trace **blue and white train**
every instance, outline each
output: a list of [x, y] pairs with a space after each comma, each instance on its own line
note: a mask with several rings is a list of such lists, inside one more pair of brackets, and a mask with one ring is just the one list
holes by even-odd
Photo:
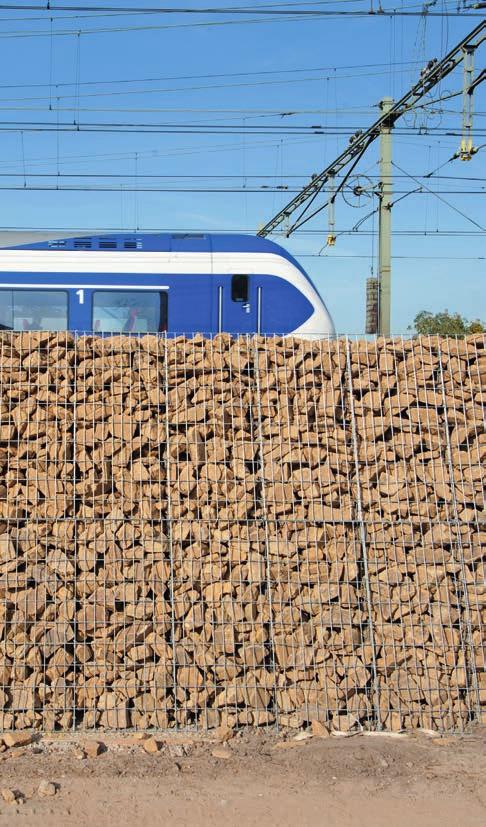
[[63, 235], [5, 232], [0, 234], [0, 330], [52, 330], [91, 331], [99, 334], [160, 332], [177, 333], [288, 334], [305, 337], [325, 337], [334, 335], [333, 323], [324, 303], [309, 277], [297, 261], [282, 247], [266, 239], [244, 235], [200, 234], [185, 233], [163, 234]]

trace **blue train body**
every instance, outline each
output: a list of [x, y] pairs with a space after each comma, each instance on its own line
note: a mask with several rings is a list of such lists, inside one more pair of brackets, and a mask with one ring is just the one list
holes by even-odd
[[129, 234], [69, 236], [3, 233], [0, 239], [0, 329], [28, 330], [37, 329], [88, 331], [103, 333], [126, 332], [140, 333], [165, 331], [169, 334], [217, 333], [223, 331], [231, 333], [293, 334], [301, 336], [329, 336], [334, 334], [333, 324], [325, 305], [305, 271], [287, 251], [269, 240], [245, 235], [187, 234]]

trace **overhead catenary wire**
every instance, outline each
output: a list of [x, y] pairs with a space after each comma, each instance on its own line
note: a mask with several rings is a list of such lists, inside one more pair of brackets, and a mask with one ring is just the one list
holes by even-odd
[[[278, 117], [283, 119], [294, 118], [311, 115], [327, 115], [332, 114], [338, 117], [345, 115], [359, 116], [374, 113], [376, 107], [370, 106], [366, 109], [361, 107], [338, 110], [308, 109], [295, 110], [290, 112], [271, 110], [246, 109], [238, 110], [226, 108], [164, 107], [138, 107], [134, 106], [120, 107], [101, 106], [97, 107], [86, 107], [70, 105], [60, 107], [49, 104], [49, 111], [56, 114], [69, 113], [87, 113], [91, 115], [122, 114], [166, 114], [171, 113], [187, 115], [201, 114], [210, 115], [219, 114], [225, 117], [212, 117], [212, 121], [218, 125], [224, 121], [241, 121], [243, 115], [246, 122]], [[20, 113], [45, 112], [46, 104], [40, 104], [36, 106], [0, 106], [0, 111]], [[448, 115], [459, 116], [463, 114], [457, 110], [442, 109], [430, 109], [425, 113], [431, 117]], [[486, 111], [478, 111], [474, 113], [475, 118], [486, 118]], [[206, 118], [201, 118], [193, 123], [206, 125]], [[325, 123], [319, 127], [326, 129], [329, 125]], [[415, 126], [418, 131], [423, 131], [423, 127]], [[187, 121], [180, 121], [180, 125], [186, 125]], [[437, 127], [431, 126], [431, 131]], [[304, 123], [300, 126], [309, 126]]]
[[[211, 91], [217, 89], [254, 88], [265, 86], [273, 86], [294, 84], [301, 84], [307, 82], [317, 82], [321, 83], [325, 80], [343, 80], [388, 75], [385, 71], [354, 74], [322, 76], [305, 78], [290, 78], [275, 80], [264, 80], [248, 82], [217, 84], [213, 83], [203, 85], [170, 87], [142, 90], [138, 89], [79, 93], [80, 98], [99, 98], [135, 95], [164, 94], [195, 91], [200, 92], [206, 90]], [[23, 97], [15, 96], [15, 98], [0, 98], [0, 103], [13, 102], [45, 101], [46, 96], [27, 96]], [[70, 100], [78, 97], [76, 93], [68, 95], [56, 95], [56, 100]], [[408, 70], [397, 70], [397, 72], [404, 72]]]
[[[147, 159], [181, 157], [185, 156], [216, 153], [219, 155], [224, 152], [233, 153], [239, 151], [243, 145], [234, 142], [228, 143], [219, 142], [202, 146], [172, 146], [163, 151], [153, 148], [142, 150], [136, 149], [107, 153], [71, 154], [62, 156], [62, 164], [74, 161], [78, 164], [97, 162], [104, 164], [108, 161], [133, 159], [135, 151], [138, 151], [139, 158], [145, 157]], [[245, 146], [255, 148], [274, 148], [281, 145], [283, 139], [278, 143], [269, 135], [266, 140], [256, 140], [250, 143], [246, 141]], [[27, 159], [30, 166], [34, 164], [38, 167], [55, 162], [58, 168], [61, 161], [58, 154], [51, 156]], [[285, 146], [297, 147], [301, 148], [313, 142], [313, 138], [299, 137], [289, 137], [285, 138]], [[399, 136], [403, 144], [420, 146], [419, 142], [408, 141], [406, 137]], [[12, 162], [0, 160], [0, 168]], [[442, 139], [442, 144], [447, 145], [447, 139]], [[455, 147], [455, 141], [449, 141], [450, 145]]]
[[[443, 168], [446, 165], [457, 159], [457, 155], [453, 155], [448, 160], [441, 164], [435, 169], [424, 175], [415, 177], [401, 170], [402, 174], [409, 178], [413, 179], [419, 186], [402, 194], [395, 192], [401, 196], [394, 200], [391, 205], [392, 207], [404, 199], [411, 195], [418, 194], [435, 195], [448, 206], [479, 229], [482, 233], [486, 232], [486, 228], [484, 228], [464, 213], [442, 198], [443, 192], [439, 193], [433, 191], [420, 183], [419, 177], [428, 179], [434, 176], [436, 172]], [[379, 210], [378, 206], [357, 221], [352, 230], [358, 232], [362, 232], [360, 228], [364, 223], [375, 215]], [[342, 233], [338, 232], [337, 234], [347, 234], [346, 232]], [[478, 152], [483, 146], [477, 148]]]
[[[80, 20], [114, 15], [119, 16], [133, 15], [140, 16], [162, 15], [207, 17], [222, 16], [233, 16], [244, 18], [241, 22], [246, 23], [252, 14], [267, 21], [269, 14], [276, 19], [312, 19], [324, 17], [362, 17], [368, 19], [378, 19], [386, 17], [424, 17], [423, 3], [400, 8], [385, 8], [381, 5], [375, 10], [371, 7], [365, 9], [319, 8], [301, 8], [301, 6], [310, 6], [333, 5], [333, 3], [301, 3], [289, 4], [283, 3], [236, 6], [203, 7], [137, 6], [132, 7], [122, 6], [94, 6], [61, 4], [54, 6], [50, 3], [44, 8], [31, 4], [0, 4], [0, 11], [46, 11], [50, 17], [54, 14], [60, 14], [59, 20], [71, 19], [63, 16], [62, 12], [75, 12], [82, 14]], [[443, 9], [435, 11], [427, 9], [427, 16], [440, 18], [451, 17], [480, 16], [473, 7], [458, 10], [452, 3], [448, 8], [445, 3]], [[166, 28], [155, 23], [152, 28]], [[335, 5], [342, 4], [343, 0], [335, 0]], [[139, 26], [130, 25], [125, 28], [135, 29]], [[40, 22], [47, 18], [35, 18]], [[358, 4], [361, 0], [353, 0]]]
[[[336, 125], [324, 128], [320, 125], [288, 125], [282, 126], [278, 124], [248, 124], [244, 127], [240, 124], [164, 123], [136, 122], [97, 122], [37, 121], [4, 120], [0, 125], [0, 131], [51, 132], [120, 133], [177, 134], [239, 135], [327, 135], [346, 135], [359, 128], [360, 124], [348, 125]], [[432, 133], [437, 136], [461, 137], [461, 128], [443, 127], [404, 126], [395, 128], [396, 135], [428, 136]], [[486, 128], [477, 128], [474, 133], [481, 136], [486, 135]]]
[[[305, 72], [332, 72], [332, 79], [339, 79], [340, 75], [336, 73], [340, 70], [379, 68], [385, 67], [388, 71], [390, 63], [373, 63], [347, 64], [335, 66], [297, 67], [277, 69], [265, 69], [235, 72], [221, 72], [215, 73], [153, 76], [138, 78], [122, 78], [116, 79], [80, 81], [79, 86], [86, 87], [104, 85], [117, 85], [137, 83], [152, 83], [173, 80], [195, 80], [236, 77], [251, 77], [261, 75], [288, 74], [294, 75]], [[36, 81], [17, 84], [8, 84], [0, 83], [0, 89], [45, 88], [50, 88], [50, 82], [43, 82]], [[392, 63], [392, 67], [404, 66], [421, 65], [421, 61], [400, 61]], [[56, 89], [75, 86], [75, 81], [55, 81]], [[344, 77], [357, 77], [361, 75], [355, 74]]]
[[[311, 199], [310, 203], [332, 175], [346, 167], [358, 156], [381, 134], [383, 128], [397, 130], [396, 122], [411, 106], [419, 101], [458, 66], [463, 59], [467, 49], [477, 49], [485, 39], [486, 20], [484, 20], [458, 42], [449, 53], [426, 68], [425, 73], [411, 88], [396, 101], [391, 103], [374, 123], [354, 136], [354, 141], [317, 175], [284, 207], [258, 231], [258, 235], [264, 237], [270, 234], [281, 224], [289, 219], [290, 215]], [[293, 228], [287, 232], [287, 237], [298, 224], [294, 223]]]
[[[134, 178], [141, 179], [159, 179], [220, 180], [253, 179], [261, 180], [266, 179], [285, 179], [285, 180], [306, 178], [309, 173], [284, 175], [274, 174], [216, 174], [199, 174], [177, 173], [173, 174], [163, 173], [126, 173], [74, 172], [28, 172], [28, 178], [55, 178], [60, 180], [72, 178], [120, 179], [129, 180]], [[472, 176], [434, 176], [435, 180], [486, 182], [486, 177]], [[0, 172], [0, 178], [25, 176], [25, 168], [21, 171]], [[395, 179], [410, 178], [412, 174], [394, 175]], [[429, 178], [430, 174], [416, 174], [416, 178]], [[360, 179], [360, 175], [350, 176], [350, 180]], [[366, 177], [379, 179], [377, 175], [372, 175], [368, 173]], [[348, 189], [352, 189], [352, 185], [348, 185]], [[335, 176], [338, 181], [340, 176]], [[455, 189], [451, 192], [459, 192]], [[471, 192], [470, 190], [460, 192]]]
[[[391, 258], [399, 260], [416, 260], [421, 261], [429, 260], [434, 261], [438, 260], [453, 261], [486, 261], [486, 256], [455, 256], [433, 255], [406, 255], [394, 254]], [[332, 254], [327, 253], [298, 253], [298, 259], [310, 259], [363, 259], [368, 261], [370, 257], [369, 254], [336, 254], [333, 250]], [[327, 250], [328, 248], [323, 248]]]
[[[299, 188], [265, 185], [258, 187], [247, 187], [243, 186], [237, 187], [193, 187], [185, 186], [175, 187], [151, 185], [142, 185], [135, 183], [125, 183], [114, 185], [72, 184], [34, 184], [28, 183], [29, 173], [25, 172], [16, 176], [24, 179], [24, 183], [20, 185], [12, 184], [0, 184], [0, 190], [8, 191], [37, 192], [119, 192], [122, 186], [124, 192], [143, 192], [207, 194], [214, 193], [239, 194], [256, 194], [263, 195], [278, 192], [300, 192]], [[470, 196], [479, 195], [484, 196], [484, 188], [480, 190], [459, 190], [441, 191], [440, 195], [466, 195]], [[402, 192], [403, 197], [413, 194], [434, 195], [440, 197], [438, 193], [426, 188], [426, 192], [419, 187], [415, 190]], [[324, 207], [319, 207], [316, 213], [321, 211]], [[297, 224], [296, 230], [301, 225]], [[313, 217], [315, 213], [308, 217]]]
[[[118, 5], [100, 6], [76, 5], [69, 7], [65, 4], [55, 4], [50, 2], [43, 6], [31, 4], [12, 4], [4, 3], [0, 4], [0, 11], [35, 11], [53, 14], [59, 14], [62, 20], [71, 19], [81, 14], [85, 17], [122, 16], [135, 16], [168, 14], [171, 10], [173, 14], [184, 13], [186, 7], [182, 7], [148, 6], [141, 5], [133, 6]], [[265, 10], [276, 8], [284, 10], [289, 7], [289, 13], [302, 7], [321, 6], [352, 3], [357, 4], [367, 2], [367, 0], [310, 0], [301, 0], [301, 2], [287, 2], [247, 4], [240, 6], [220, 7], [224, 9], [251, 12], [258, 9]], [[36, 17], [21, 16], [17, 18], [8, 17], [4, 19], [9, 21], [13, 20], [42, 21], [46, 20], [46, 14]], [[186, 13], [196, 13], [198, 9], [194, 8], [194, 12], [188, 9]], [[77, 14], [73, 15], [74, 10]]]
[[[65, 19], [64, 12], [73, 12], [98, 16], [106, 14], [145, 16], [158, 14], [181, 16], [190, 15], [203, 16], [226, 15], [238, 15], [242, 16], [254, 14], [258, 15], [301, 16], [306, 17], [318, 15], [349, 14], [363, 16], [409, 16], [424, 16], [424, 5], [419, 3], [397, 9], [396, 7], [388, 9], [380, 4], [375, 11], [372, 6], [364, 9], [324, 9], [315, 7], [342, 5], [348, 3], [358, 4], [366, 0], [320, 0], [312, 2], [286, 2], [247, 4], [240, 6], [197, 7], [193, 6], [139, 5], [135, 6], [71, 4], [55, 3], [51, 0], [44, 6], [25, 3], [0, 3], [0, 11], [44, 11], [50, 16], [60, 14], [60, 20]], [[474, 11], [474, 7], [468, 7], [458, 10], [456, 3], [444, 3], [441, 11], [431, 11], [429, 7], [425, 14], [439, 17], [450, 16], [447, 8], [454, 9], [454, 16], [465, 16], [470, 11]], [[45, 20], [45, 17], [40, 17], [36, 20]]]
[[[426, 189], [428, 193], [432, 194], [441, 201], [447, 206], [468, 221], [486, 233], [486, 228], [484, 227], [454, 205], [442, 197], [442, 195], [429, 189], [425, 184], [421, 184], [420, 181], [413, 176], [408, 176], [422, 187]], [[406, 171], [395, 162], [392, 162], [393, 166], [396, 166], [403, 174], [407, 174]]]
[[[91, 228], [76, 226], [38, 226], [4, 225], [0, 227], [0, 231], [59, 232], [71, 232], [75, 235], [82, 234], [118, 233], [125, 234], [160, 233], [175, 234], [184, 233], [209, 234], [213, 233], [224, 234], [242, 233], [246, 234], [254, 232], [252, 227], [236, 225], [230, 229], [223, 227], [181, 226], [159, 227], [149, 226], [129, 227], [117, 225]], [[445, 229], [425, 230], [421, 228], [408, 228], [394, 231], [397, 236], [406, 237], [428, 237], [432, 238], [455, 237], [469, 237], [484, 236], [484, 231], [451, 228]], [[369, 230], [357, 231], [354, 227], [335, 230], [339, 234], [368, 236], [377, 235], [377, 230]], [[299, 231], [299, 236], [322, 236], [322, 229], [308, 229]], [[285, 236], [285, 231], [277, 231], [276, 235]]]
[[[70, 37], [80, 32], [85, 35], [129, 33], [164, 30], [199, 28], [204, 28], [240, 25], [258, 25], [304, 21], [323, 21], [331, 19], [350, 18], [360, 18], [364, 20], [380, 20], [385, 18], [402, 17], [423, 17], [423, 11], [379, 11], [375, 12], [365, 11], [327, 10], [329, 11], [312, 12], [308, 15], [288, 14], [279, 17], [274, 11], [271, 16], [254, 18], [246, 17], [234, 20], [209, 20], [195, 22], [120, 26], [107, 26], [95, 28], [71, 29], [56, 30], [52, 32], [52, 37]], [[23, 31], [7, 30], [0, 33], [0, 39], [15, 39], [51, 37], [50, 31]], [[470, 11], [466, 14], [457, 11], [445, 12], [429, 12], [427, 16], [440, 18], [447, 17], [484, 17], [480, 12]]]
[[[80, 13], [136, 15], [157, 14], [223, 14], [246, 14], [257, 13], [266, 14], [270, 9], [272, 13], [307, 15], [315, 13], [316, 9], [308, 9], [307, 7], [324, 6], [348, 3], [367, 3], [367, 0], [302, 0], [295, 2], [260, 3], [231, 6], [208, 7], [182, 6], [173, 7], [164, 5], [143, 5], [139, 4], [135, 6], [111, 4], [107, 5], [95, 5], [55, 3], [51, 0], [44, 5], [28, 3], [0, 3], [0, 11], [11, 10], [18, 11], [22, 10], [31, 11], [47, 12], [51, 14], [62, 14], [62, 19], [66, 19], [64, 13], [76, 12]], [[408, 11], [418, 9], [423, 11], [423, 3], [413, 3], [404, 9]], [[367, 14], [375, 14], [372, 5], [365, 10]], [[457, 8], [456, 4], [444, 2], [443, 7], [451, 6]], [[382, 6], [380, 11], [376, 10], [376, 14], [382, 14], [386, 11]], [[45, 21], [45, 15], [36, 19]]]

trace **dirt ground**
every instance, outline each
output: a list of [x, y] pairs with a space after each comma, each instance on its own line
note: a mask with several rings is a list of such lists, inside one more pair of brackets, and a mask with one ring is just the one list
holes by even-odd
[[[154, 825], [309, 825], [339, 827], [486, 827], [486, 732], [484, 728], [471, 735], [442, 737], [419, 734], [395, 736], [361, 735], [348, 738], [331, 737], [287, 738], [271, 733], [243, 733], [222, 744], [196, 735], [156, 735], [158, 751], [148, 755], [143, 741], [133, 735], [46, 736], [28, 746], [8, 749], [0, 754], [0, 827], [27, 825], [102, 825], [108, 827], [139, 824], [143, 827]], [[94, 740], [103, 741], [102, 751], [97, 757], [87, 757], [83, 747]], [[56, 795], [41, 796], [38, 785], [51, 781], [50, 792]], [[16, 797], [11, 804], [3, 799]]]

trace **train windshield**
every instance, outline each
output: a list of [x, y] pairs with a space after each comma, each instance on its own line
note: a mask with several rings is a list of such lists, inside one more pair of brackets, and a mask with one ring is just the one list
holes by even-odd
[[43, 290], [21, 290], [0, 290], [0, 330], [47, 330], [56, 331], [68, 329], [68, 296], [65, 291]]
[[159, 291], [132, 291], [105, 290], [93, 292], [93, 332], [125, 332], [144, 333], [165, 331], [167, 327], [167, 294]]

